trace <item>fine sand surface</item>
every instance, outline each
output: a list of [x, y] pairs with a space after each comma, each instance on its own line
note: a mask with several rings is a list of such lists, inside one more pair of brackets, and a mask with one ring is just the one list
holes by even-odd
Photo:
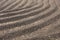
[[0, 40], [60, 40], [60, 0], [0, 0]]

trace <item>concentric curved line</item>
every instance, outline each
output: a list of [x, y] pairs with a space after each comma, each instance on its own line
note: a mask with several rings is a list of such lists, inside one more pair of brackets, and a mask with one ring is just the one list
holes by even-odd
[[22, 1], [23, 3], [23, 0], [16, 0], [18, 1], [13, 0], [16, 2], [14, 2], [8, 6], [3, 10], [1, 11], [7, 11], [8, 9], [11, 10], [9, 8], [13, 7], [14, 9], [13, 5], [14, 7], [14, 4], [16, 4], [15, 7], [19, 1], [20, 5]]
[[[47, 20], [56, 16], [56, 13], [46, 18], [37, 21], [28, 25], [23, 26], [23, 25], [21, 27], [17, 27], [17, 28], [20, 28], [18, 30], [20, 29], [20, 30], [28, 29], [29, 28], [40, 24], [40, 23], [43, 23], [44, 21], [47, 21]], [[50, 25], [53, 25], [54, 24], [55, 27], [56, 25], [59, 24], [59, 20], [56, 22]], [[11, 29], [12, 30], [16, 31], [17, 30]], [[57, 15], [59, 15], [59, 13]], [[13, 32], [13, 31], [10, 31]], [[10, 32], [7, 32], [10, 33]], [[56, 23], [58, 23], [56, 24]], [[57, 12], [58, 12], [58, 11]], [[48, 18], [48, 19], [47, 18]], [[47, 19], [47, 20], [46, 19]]]
[[[7, 34], [1, 38], [4, 38], [2, 39], [6, 38], [9, 39], [7, 38], [12, 38], [18, 36], [28, 33], [35, 31], [31, 29], [35, 29], [36, 30], [37, 29], [41, 26], [44, 27], [45, 25], [49, 25], [47, 23], [49, 22], [49, 24], [52, 23], [54, 21], [55, 23], [57, 17], [58, 20], [60, 17], [60, 15], [57, 15], [57, 16], [53, 18], [50, 20], [48, 20], [48, 21], [43, 23], [39, 26], [38, 25], [36, 29], [34, 27], [32, 28], [27, 29], [22, 31], [19, 31]], [[52, 20], [53, 20], [52, 22], [51, 20]], [[12, 37], [12, 35], [13, 35], [13, 36]]]
[[[1, 7], [1, 12], [5, 10], [10, 7], [10, 4], [11, 6], [14, 2], [18, 2], [15, 0], [11, 2], [12, 3], [6, 4], [9, 2], [6, 2], [5, 7], [4, 5], [2, 9]], [[20, 2], [22, 0], [18, 1]]]
[[[10, 17], [10, 16], [12, 17], [12, 16], [16, 16], [19, 15], [19, 13], [16, 13], [16, 14], [7, 14], [7, 15], [0, 15], [0, 17], [4, 18], [4, 17], [7, 18], [6, 16], [8, 15]], [[36, 9], [38, 9], [40, 6], [33, 9], [34, 10], [36, 11]], [[24, 14], [21, 15], [20, 13], [20, 16], [24, 15]], [[26, 15], [27, 13], [25, 15]], [[32, 11], [32, 10], [31, 10]], [[26, 11], [27, 12], [27, 11]], [[29, 11], [28, 11], [29, 12]], [[30, 14], [30, 13], [29, 13]]]
[[[23, 23], [23, 24], [26, 24], [26, 22], [27, 20], [29, 21], [30, 20], [30, 18], [28, 19], [27, 20], [25, 19], [26, 21], [25, 22], [23, 21], [21, 23], [19, 21], [20, 25]], [[40, 18], [40, 15], [38, 14], [39, 16], [35, 17], [35, 19], [34, 19], [34, 17], [31, 19], [38, 20], [38, 18]], [[42, 17], [44, 18], [47, 15], [48, 16], [48, 13], [45, 16], [44, 15], [43, 16], [41, 16], [41, 19]], [[19, 25], [18, 23], [15, 23]], [[29, 23], [33, 21], [31, 21]], [[50, 15], [51, 13], [49, 15]], [[55, 9], [54, 9], [55, 10]], [[43, 17], [44, 16], [44, 17]], [[36, 19], [37, 18], [37, 19]], [[15, 24], [14, 25], [15, 25]], [[15, 27], [15, 26], [14, 27]]]
[[[8, 10], [10, 11], [10, 10], [17, 10], [18, 8], [21, 9], [22, 7], [25, 6], [26, 4], [29, 3], [29, 0], [24, 1], [25, 3], [22, 2], [21, 4], [19, 4], [16, 6], [14, 8], [12, 7], [12, 9], [10, 8]], [[22, 4], [25, 4], [25, 5]], [[28, 2], [27, 1], [28, 1]], [[27, 3], [26, 3], [27, 2]], [[31, 3], [31, 2], [30, 2]], [[10, 9], [10, 10], [9, 10]]]
[[[1, 15], [5, 15], [5, 14], [9, 15], [7, 14], [11, 15], [10, 14], [14, 15], [16, 13], [12, 14], [14, 13], [5, 13], [3, 14], [3, 13]], [[25, 11], [23, 11], [23, 9], [20, 13]], [[18, 14], [19, 14], [19, 13], [18, 13]]]
[[[10, 12], [11, 13], [15, 13], [20, 12], [20, 11], [20, 9], [17, 10], [7, 11], [0, 12], [1, 13], [7, 13], [5, 12], [9, 13]], [[21, 10], [22, 11], [26, 11], [25, 10]], [[14, 11], [15, 12], [13, 12], [13, 11]]]
[[[2, 8], [3, 10], [4, 9], [6, 5], [7, 6], [10, 4], [10, 1], [8, 1], [6, 0], [5, 2], [1, 4], [2, 6], [2, 7], [1, 9], [0, 7], [0, 12]], [[12, 4], [14, 1], [11, 2]], [[8, 4], [6, 3], [9, 2]]]
[[[59, 12], [59, 9], [55, 3], [55, 1], [52, 1], [52, 0], [45, 0], [42, 3], [44, 4], [43, 6], [41, 5], [41, 7], [40, 7], [39, 2], [38, 3], [36, 2], [36, 4], [34, 5], [34, 3], [32, 3], [33, 4], [33, 6], [31, 5], [31, 7], [29, 6], [30, 4], [28, 6], [25, 3], [23, 7], [21, 3], [21, 7], [22, 9], [21, 10], [17, 8], [16, 9], [12, 7], [14, 9], [8, 11], [6, 10], [6, 11], [0, 11], [0, 32], [4, 31], [5, 33], [3, 33], [2, 35], [0, 35], [0, 40], [13, 40], [14, 39], [15, 40], [15, 38], [20, 37], [21, 40], [49, 40], [49, 37], [48, 36], [51, 36], [51, 38], [60, 38], [58, 35], [60, 34], [60, 31], [59, 30], [56, 30], [56, 34], [52, 33], [50, 34], [51, 31], [53, 32], [53, 31], [55, 31], [54, 29], [53, 29], [56, 26], [57, 27], [57, 26], [60, 26], [60, 23], [58, 23], [60, 18], [60, 12]], [[42, 29], [44, 29], [46, 27], [47, 28], [47, 26], [49, 27], [50, 24], [52, 26], [53, 25], [53, 28], [51, 29], [48, 28], [48, 30], [46, 30], [45, 34], [42, 36], [39, 35], [39, 33], [37, 32], [39, 30], [42, 31]], [[33, 37], [30, 38], [25, 37], [25, 36], [33, 36]], [[15, 31], [14, 28], [20, 28], [20, 29], [16, 29]], [[35, 37], [34, 37], [34, 33], [35, 33]], [[9, 30], [9, 32], [6, 31]], [[57, 24], [55, 25], [56, 22]], [[13, 31], [10, 30], [12, 29]], [[47, 36], [44, 35], [46, 34]], [[24, 11], [25, 9], [26, 11]], [[49, 31], [49, 33], [47, 31]], [[46, 34], [46, 32], [48, 33]], [[36, 35], [38, 33], [38, 35]], [[42, 32], [41, 34], [43, 34]], [[22, 36], [24, 36], [23, 38]], [[17, 11], [14, 11], [17, 10]], [[27, 28], [24, 28], [27, 27]], [[35, 7], [35, 6], [37, 6]], [[27, 8], [27, 7], [29, 7]], [[31, 8], [29, 9], [29, 8]], [[32, 10], [30, 11], [30, 10]], [[19, 12], [19, 11], [21, 11]], [[15, 12], [17, 12], [15, 13]], [[26, 25], [24, 26], [24, 25]], [[31, 25], [29, 26], [29, 25]], [[33, 34], [31, 35], [31, 34]], [[26, 35], [24, 36], [24, 35]], [[38, 0], [39, 1], [39, 0]], [[28, 3], [28, 2], [27, 2]], [[7, 5], [7, 4], [6, 4]], [[46, 5], [47, 4], [47, 5]], [[46, 6], [45, 5], [46, 5]], [[8, 6], [7, 6], [8, 7]], [[34, 9], [34, 10], [33, 9]], [[13, 11], [12, 11], [13, 10]], [[33, 11], [32, 11], [33, 10]], [[10, 11], [10, 12], [9, 11]], [[24, 13], [25, 12], [25, 13]], [[44, 30], [43, 30], [44, 31]], [[53, 31], [52, 31], [53, 30]], [[58, 32], [57, 31], [58, 31]], [[37, 33], [36, 32], [37, 32]], [[39, 35], [39, 36], [38, 35]], [[57, 37], [56, 36], [57, 36]], [[22, 39], [21, 38], [22, 38]], [[16, 40], [17, 40], [17, 39]]]
[[27, 15], [26, 14], [26, 16], [27, 16]]
[[[22, 11], [26, 11], [24, 10], [22, 10]], [[4, 14], [6, 14], [5, 12]], [[33, 6], [32, 5], [32, 7], [33, 7]], [[26, 8], [25, 7], [25, 9], [26, 9]], [[19, 9], [18, 8], [18, 10], [19, 10]], [[3, 14], [3, 13], [2, 12], [2, 14]], [[11, 12], [11, 14], [12, 14], [12, 13]], [[21, 10], [20, 10], [20, 11], [21, 11]]]
[[21, 5], [25, 5], [28, 1], [29, 0], [19, 0], [21, 1], [17, 0], [19, 1], [13, 4], [15, 5], [13, 5], [5, 11], [9, 10], [10, 12], [11, 9], [16, 10], [12, 8], [14, 8], [20, 4], [20, 6], [24, 7]]
[[[12, 15], [15, 15], [18, 14], [18, 15], [20, 14], [20, 15], [24, 15], [24, 14], [22, 14], [23, 12], [26, 12], [27, 10], [22, 10], [20, 12], [17, 13], [2, 13], [2, 14], [0, 14], [0, 17], [4, 17], [5, 16], [6, 17], [6, 15], [11, 15], [12, 16]], [[34, 10], [36, 9], [43, 6], [44, 5], [38, 6], [38, 7], [33, 7], [31, 8], [32, 11], [32, 9]], [[29, 9], [28, 9], [28, 12], [29, 12]], [[25, 13], [25, 15], [28, 13]], [[21, 14], [20, 13], [21, 13]]]
[[[16, 11], [21, 10], [19, 9], [17, 10], [13, 10]], [[27, 0], [24, 2], [27, 3]], [[4, 12], [4, 11], [0, 11], [3, 12]], [[23, 2], [22, 4], [24, 4]], [[12, 9], [11, 11], [13, 11]], [[8, 10], [7, 12], [9, 12]], [[5, 12], [6, 12], [7, 11], [5, 11]]]
[[[21, 19], [26, 17], [35, 15], [37, 14], [30, 15], [32, 14], [25, 16], [27, 15], [23, 16], [18, 17], [20, 16], [15, 17], [15, 20], [17, 18]], [[7, 22], [7, 20], [9, 21], [9, 19], [8, 19], [7, 18], [5, 22]], [[0, 23], [2, 22], [0, 19], [1, 22]], [[11, 19], [10, 21], [12, 21]], [[37, 13], [37, 12], [36, 11], [36, 13]], [[38, 11], [38, 13], [39, 13], [39, 12]], [[14, 17], [13, 16], [13, 18], [14, 18]]]

